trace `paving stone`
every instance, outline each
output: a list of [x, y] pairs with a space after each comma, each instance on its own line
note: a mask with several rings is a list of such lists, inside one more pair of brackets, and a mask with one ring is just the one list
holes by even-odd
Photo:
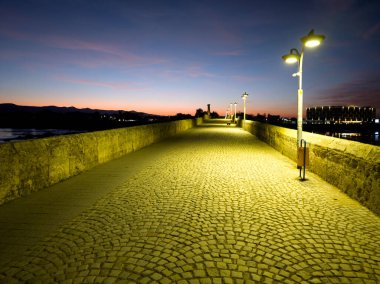
[[[96, 283], [268, 283], [380, 283], [380, 218], [313, 174], [307, 173], [308, 181], [300, 182], [294, 163], [251, 135], [237, 128], [218, 126], [205, 126], [195, 128], [185, 133], [148, 147], [139, 151], [141, 157], [146, 155], [144, 165], [98, 198], [94, 203], [47, 235], [11, 261], [0, 266], [0, 283], [70, 283], [74, 281]], [[108, 167], [110, 175], [121, 167], [134, 167], [126, 157], [110, 162]], [[98, 178], [93, 175], [89, 181], [82, 181], [80, 186], [89, 187], [95, 182], [106, 184], [104, 176]], [[60, 186], [73, 186], [72, 182], [62, 182]]]

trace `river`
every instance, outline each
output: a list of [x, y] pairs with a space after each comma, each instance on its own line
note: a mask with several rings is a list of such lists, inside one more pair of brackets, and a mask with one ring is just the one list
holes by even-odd
[[4, 128], [0, 128], [0, 143], [4, 143], [14, 141], [26, 140], [31, 139], [47, 137], [68, 134], [72, 134], [76, 133], [85, 132], [83, 131], [72, 130], [62, 129], [26, 129]]

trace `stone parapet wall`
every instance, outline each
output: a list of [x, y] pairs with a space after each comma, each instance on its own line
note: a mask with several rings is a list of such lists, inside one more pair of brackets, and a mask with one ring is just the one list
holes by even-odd
[[[303, 132], [303, 137], [307, 142], [307, 147], [309, 147], [310, 163], [308, 170], [312, 171], [331, 184], [333, 184], [352, 198], [355, 199], [375, 213], [380, 215], [380, 147], [347, 140], [320, 135], [306, 132]], [[241, 126], [246, 130], [273, 147], [284, 155], [295, 161], [297, 157], [296, 146], [297, 131], [264, 123], [252, 121], [248, 121]]]
[[0, 144], [0, 205], [24, 195], [44, 188], [78, 174], [102, 163], [106, 162], [142, 148], [165, 138], [187, 130], [202, 123], [202, 118], [153, 124], [117, 129], [53, 137]]

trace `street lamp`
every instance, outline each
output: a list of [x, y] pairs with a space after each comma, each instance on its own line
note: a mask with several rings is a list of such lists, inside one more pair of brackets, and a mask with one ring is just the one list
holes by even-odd
[[293, 64], [298, 62], [298, 72], [293, 74], [293, 77], [299, 76], [298, 99], [297, 122], [297, 146], [300, 147], [302, 138], [302, 121], [303, 101], [302, 78], [302, 69], [304, 53], [304, 49], [305, 47], [309, 48], [313, 48], [318, 46], [324, 41], [325, 37], [324, 35], [318, 35], [314, 34], [314, 30], [311, 30], [308, 35], [301, 38], [302, 46], [301, 53], [295, 48], [291, 49], [289, 54], [282, 56], [282, 58], [285, 62], [289, 64]]
[[235, 102], [234, 105], [235, 109], [234, 107], [234, 121], [236, 124], [236, 112], [237, 102]]
[[244, 105], [244, 115], [243, 117], [244, 123], [243, 127], [245, 127], [246, 113], [246, 100], [248, 96], [249, 95], [245, 92], [244, 92], [241, 97], [243, 99]]
[[233, 116], [233, 108], [232, 107], [233, 103], [230, 103], [230, 118], [232, 122]]

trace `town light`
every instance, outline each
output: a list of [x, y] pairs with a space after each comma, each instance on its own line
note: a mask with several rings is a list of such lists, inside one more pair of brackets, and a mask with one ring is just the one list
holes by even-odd
[[311, 48], [319, 46], [323, 41], [324, 41], [325, 37], [324, 35], [316, 35], [314, 34], [314, 30], [311, 30], [308, 35], [301, 38], [301, 41], [305, 47], [309, 47]]
[[285, 60], [285, 62], [289, 64], [293, 64], [297, 62], [298, 62], [298, 58], [297, 58], [293, 55], [288, 55]]
[[225, 119], [227, 119], [229, 114], [229, 109], [227, 108], [226, 110]]
[[233, 119], [233, 106], [232, 108], [233, 103], [230, 103], [230, 116], [231, 122]]
[[234, 121], [236, 124], [236, 112], [237, 102], [235, 102], [234, 105]]
[[299, 50], [292, 48], [294, 49], [291, 49], [289, 54], [282, 56], [283, 60], [288, 64], [293, 64], [299, 61], [300, 59], [300, 55], [298, 51]]
[[302, 69], [304, 53], [304, 47], [315, 47], [321, 44], [326, 37], [323, 35], [318, 35], [314, 34], [314, 30], [311, 30], [308, 35], [301, 38], [301, 42], [303, 43], [302, 48], [300, 53], [295, 47], [291, 49], [289, 54], [282, 56], [282, 58], [285, 62], [289, 64], [293, 64], [298, 62], [298, 72], [293, 74], [293, 77], [299, 77], [298, 98], [297, 123], [297, 146], [300, 146], [301, 141], [302, 137], [302, 113], [303, 101], [302, 78]]
[[243, 123], [244, 123], [243, 127], [245, 127], [246, 113], [246, 100], [248, 96], [249, 95], [245, 92], [244, 92], [241, 97], [243, 100], [244, 104], [244, 108]]
[[[298, 62], [298, 72], [293, 74], [293, 77], [299, 77], [298, 95], [297, 104], [297, 153], [300, 152], [298, 148], [302, 148], [302, 134], [303, 114], [302, 116], [303, 108], [303, 100], [302, 77], [302, 67], [303, 63], [304, 51], [305, 47], [309, 47], [311, 48], [319, 46], [323, 41], [326, 37], [323, 35], [315, 35], [313, 30], [311, 30], [308, 35], [301, 38], [302, 46], [301, 52], [294, 48], [291, 49], [289, 54], [282, 56], [282, 58], [286, 63], [291, 64]], [[305, 171], [306, 161], [304, 161], [304, 177], [305, 175]], [[305, 145], [306, 148], [306, 141], [304, 141]], [[301, 174], [301, 167], [300, 168], [300, 176]]]

